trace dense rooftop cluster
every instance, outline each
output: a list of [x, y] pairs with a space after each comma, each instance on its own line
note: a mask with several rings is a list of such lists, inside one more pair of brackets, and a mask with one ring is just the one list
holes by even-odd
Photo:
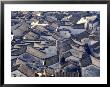
[[96, 77], [100, 76], [100, 12], [96, 11], [12, 11], [11, 14], [11, 34], [12, 38], [11, 45], [11, 71], [12, 77]]

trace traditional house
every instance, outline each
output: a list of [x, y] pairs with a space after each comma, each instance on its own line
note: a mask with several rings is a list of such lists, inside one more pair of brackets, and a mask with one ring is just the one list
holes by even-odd
[[72, 53], [69, 51], [62, 53], [61, 59], [62, 58], [66, 59], [68, 57], [72, 56]]
[[44, 60], [44, 65], [47, 66], [54, 65], [52, 64], [58, 63], [59, 60], [58, 55], [54, 55], [54, 56], [42, 58], [43, 62]]
[[28, 77], [35, 77], [35, 70], [32, 69], [24, 64], [25, 65], [19, 65], [21, 66], [17, 69]]
[[72, 37], [71, 38], [81, 42], [82, 39], [84, 38], [88, 38], [90, 34], [91, 33], [89, 33], [86, 31], [83, 32], [78, 34], [72, 35]]
[[71, 64], [69, 65], [64, 68], [64, 72], [67, 72], [66, 76], [71, 77], [81, 77], [81, 70], [80, 66]]
[[72, 55], [78, 58], [82, 58], [83, 52], [84, 50], [81, 46], [80, 48], [75, 47], [69, 51], [73, 54]]
[[58, 27], [58, 23], [55, 22], [50, 25], [53, 29], [56, 29]]
[[53, 22], [57, 21], [57, 18], [53, 16], [47, 16], [46, 20], [49, 22]]
[[40, 37], [38, 35], [33, 32], [30, 31], [24, 35], [23, 38], [25, 40], [36, 40]]
[[36, 57], [41, 58], [45, 56], [46, 54], [45, 53], [38, 50], [30, 46], [27, 46], [26, 52], [27, 52]]
[[17, 56], [25, 52], [26, 50], [26, 45], [21, 45], [23, 46], [19, 46], [21, 47], [14, 50], [11, 50], [11, 56]]
[[14, 70], [16, 71], [11, 72], [11, 76], [14, 77], [26, 77], [26, 75], [25, 75], [18, 70]]
[[59, 29], [60, 37], [65, 38], [70, 38], [71, 37], [71, 33], [70, 30], [65, 29], [61, 29], [60, 31]]
[[82, 77], [99, 77], [100, 75], [100, 69], [97, 67], [93, 65], [90, 65], [86, 67], [82, 67]]
[[30, 26], [26, 23], [24, 21], [21, 26], [20, 26], [16, 29], [12, 30], [13, 35], [16, 36], [23, 36], [24, 34], [24, 32], [28, 31]]
[[57, 44], [57, 48], [59, 52], [65, 52], [71, 49], [72, 49], [71, 44], [70, 44], [67, 42], [65, 41], [67, 40], [63, 41], [58, 40]]
[[45, 46], [40, 43], [37, 43], [35, 42], [33, 47], [36, 48], [43, 48]]

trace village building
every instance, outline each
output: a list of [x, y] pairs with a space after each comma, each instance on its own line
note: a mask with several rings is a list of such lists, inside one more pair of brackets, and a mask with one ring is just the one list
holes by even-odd
[[46, 54], [45, 53], [35, 49], [36, 48], [30, 47], [32, 46], [27, 46], [26, 52], [29, 53], [34, 56], [37, 57], [41, 58], [45, 56]]
[[40, 37], [38, 35], [33, 32], [29, 31], [31, 32], [26, 33], [23, 37], [24, 40], [36, 40]]
[[18, 70], [16, 70], [12, 72], [11, 75], [13, 77], [26, 77], [26, 75], [25, 75]]

